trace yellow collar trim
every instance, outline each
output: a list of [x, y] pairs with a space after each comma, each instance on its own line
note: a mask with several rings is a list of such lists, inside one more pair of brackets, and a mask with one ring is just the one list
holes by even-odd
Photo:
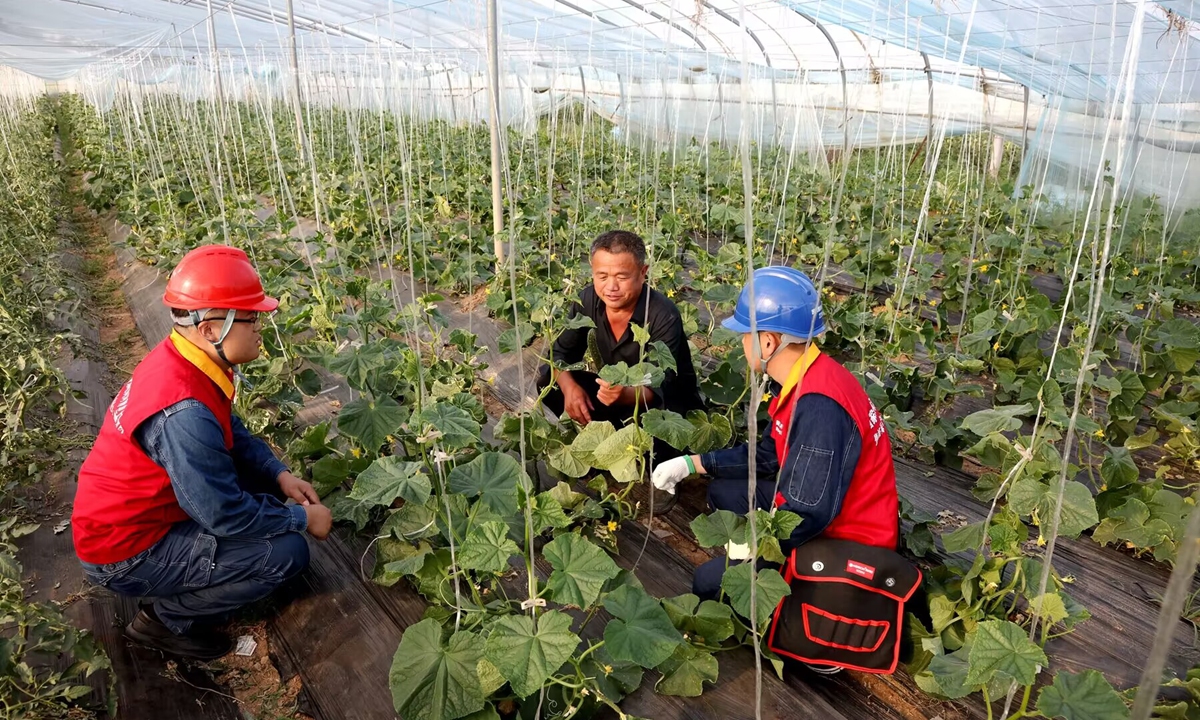
[[170, 337], [171, 341], [182, 356], [198, 368], [215, 383], [231, 401], [234, 397], [235, 387], [230, 373], [226, 372], [218, 365], [201, 349], [195, 345], [176, 330], [172, 330]]
[[802, 380], [807, 371], [820, 355], [820, 351], [815, 343], [809, 343], [805, 352], [801, 357], [793, 366], [786, 381], [783, 385], [779, 396], [781, 404], [788, 397], [790, 393]]

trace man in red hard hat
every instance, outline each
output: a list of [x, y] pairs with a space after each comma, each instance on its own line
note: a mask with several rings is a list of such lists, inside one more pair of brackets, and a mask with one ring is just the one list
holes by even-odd
[[[265, 295], [258, 275], [243, 250], [215, 245], [197, 248], [185, 256], [170, 277], [164, 299], [174, 318], [175, 330], [143, 359], [111, 404], [93, 448], [81, 468], [72, 519], [75, 550], [90, 580], [115, 592], [149, 599], [126, 630], [129, 639], [180, 656], [201, 659], [219, 658], [230, 650], [230, 640], [211, 627], [234, 609], [264, 597], [309, 565], [306, 532], [319, 540], [328, 536], [333, 518], [310, 484], [290, 473], [265, 442], [252, 436], [232, 411], [235, 366], [258, 358], [261, 346], [260, 317], [276, 309], [279, 301]], [[281, 498], [290, 498], [298, 504], [285, 505]]]

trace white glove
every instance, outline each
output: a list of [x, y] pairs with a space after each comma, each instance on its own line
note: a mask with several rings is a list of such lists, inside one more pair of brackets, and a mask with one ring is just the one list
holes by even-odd
[[652, 473], [651, 480], [653, 487], [674, 495], [676, 485], [691, 474], [686, 459], [681, 457], [671, 459], [659, 464]]
[[750, 549], [748, 544], [736, 543], [731, 541], [726, 544], [727, 557], [731, 560], [746, 560], [751, 556]]

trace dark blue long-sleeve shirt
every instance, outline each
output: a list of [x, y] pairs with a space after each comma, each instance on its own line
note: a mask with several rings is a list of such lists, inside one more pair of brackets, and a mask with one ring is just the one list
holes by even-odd
[[232, 417], [233, 448], [226, 449], [223, 431], [216, 417], [203, 403], [190, 398], [169, 407], [148, 418], [135, 431], [135, 439], [151, 459], [167, 471], [178, 502], [185, 512], [208, 532], [219, 537], [268, 538], [288, 532], [299, 532], [307, 529], [307, 517], [302, 505], [287, 506], [270, 495], [252, 494], [243, 489], [243, 484], [274, 484], [279, 474], [287, 469], [265, 442], [253, 436], [236, 416]]
[[[782, 508], [800, 515], [803, 519], [786, 545], [795, 547], [820, 535], [840, 512], [861, 452], [861, 437], [852, 418], [834, 399], [811, 392], [797, 400], [789, 429], [788, 453], [781, 471], [775, 442], [768, 429], [755, 447], [756, 475], [760, 481], [777, 480], [777, 491], [784, 495], [786, 502]], [[748, 474], [748, 443], [731, 448], [710, 452], [701, 456], [701, 462], [711, 482], [745, 482]]]

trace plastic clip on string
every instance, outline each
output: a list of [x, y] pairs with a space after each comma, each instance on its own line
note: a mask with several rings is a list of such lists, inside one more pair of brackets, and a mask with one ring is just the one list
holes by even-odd
[[529, 598], [521, 602], [521, 609], [525, 611], [535, 607], [543, 608], [547, 606], [547, 602], [545, 598], [538, 597], [536, 598]]

